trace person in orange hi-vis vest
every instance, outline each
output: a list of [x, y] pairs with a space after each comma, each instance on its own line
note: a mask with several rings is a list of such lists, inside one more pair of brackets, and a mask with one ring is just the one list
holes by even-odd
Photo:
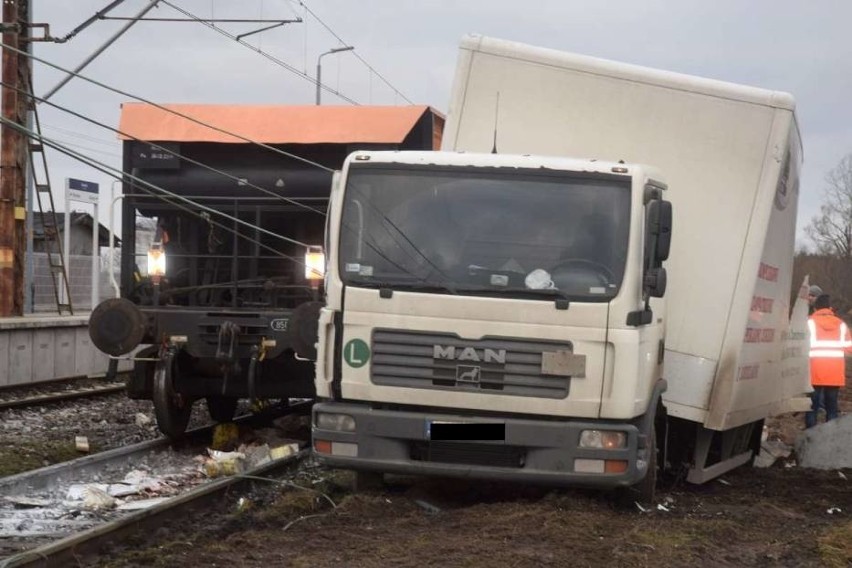
[[827, 421], [838, 417], [838, 399], [840, 388], [845, 386], [845, 355], [852, 352], [852, 337], [847, 325], [835, 315], [830, 306], [830, 297], [823, 293], [814, 301], [814, 311], [808, 321], [810, 336], [810, 361], [811, 383], [815, 391], [811, 394], [812, 410], [806, 414], [805, 421], [807, 429], [816, 425], [818, 411], [821, 406], [825, 408]]

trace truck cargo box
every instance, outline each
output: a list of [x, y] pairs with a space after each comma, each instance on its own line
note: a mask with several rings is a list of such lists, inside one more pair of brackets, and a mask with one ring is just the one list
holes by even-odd
[[698, 422], [711, 429], [723, 430], [760, 419], [777, 412], [809, 409], [809, 401], [800, 396], [809, 389], [806, 303], [800, 299], [791, 311], [790, 294], [802, 150], [791, 96], [783, 93], [640, 67], [471, 35], [463, 40], [442, 145], [444, 150], [551, 155], [649, 164], [661, 169], [669, 184], [667, 195], [674, 207], [674, 235], [668, 273], [665, 375], [669, 386], [664, 401], [670, 415]]

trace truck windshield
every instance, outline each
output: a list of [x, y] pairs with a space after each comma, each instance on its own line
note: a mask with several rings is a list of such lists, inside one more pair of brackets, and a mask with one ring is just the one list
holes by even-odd
[[339, 270], [344, 283], [351, 286], [396, 288], [429, 292], [544, 299], [559, 296], [585, 301], [606, 301], [618, 294], [625, 268], [629, 234], [630, 182], [628, 177], [511, 168], [433, 167], [368, 164], [352, 166], [349, 171], [343, 211], [339, 260]]

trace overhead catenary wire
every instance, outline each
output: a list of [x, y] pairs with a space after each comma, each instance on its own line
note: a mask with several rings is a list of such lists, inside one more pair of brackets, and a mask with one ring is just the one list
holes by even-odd
[[[380, 73], [373, 68], [357, 51], [353, 51], [353, 55], [366, 66], [369, 71], [376, 76], [404, 100], [409, 104], [414, 104], [411, 100], [395, 87]], [[336, 33], [305, 4], [302, 0], [298, 0], [300, 5], [304, 8], [306, 12], [312, 16], [318, 22], [333, 36], [343, 45], [351, 45], [346, 42]]]
[[[110, 140], [103, 138], [99, 138], [95, 136], [86, 135], [71, 129], [50, 124], [42, 123], [40, 127], [58, 131], [68, 136], [110, 147], [112, 149], [118, 149], [121, 143], [117, 140]], [[28, 92], [26, 96], [31, 96]]]
[[195, 118], [152, 101], [111, 86], [81, 74], [73, 72], [63, 67], [10, 45], [0, 41], [0, 47], [66, 73], [70, 73], [83, 80], [112, 92], [150, 105], [160, 110], [188, 120], [193, 123], [232, 137], [250, 144], [258, 146], [280, 155], [285, 156], [328, 172], [333, 172], [333, 169], [303, 157], [262, 142], [257, 141]]
[[[68, 156], [76, 159], [116, 179], [128, 179], [138, 186], [140, 185], [161, 193], [173, 199], [184, 202], [199, 209], [222, 217], [237, 224], [242, 225], [277, 239], [306, 248], [311, 245], [273, 232], [197, 202], [193, 200], [170, 191], [132, 174], [81, 154], [15, 122], [4, 117], [0, 117], [0, 123], [11, 127], [31, 139], [35, 140]], [[268, 246], [269, 250], [275, 250]], [[255, 244], [262, 244], [256, 241]], [[286, 258], [293, 259], [285, 255]]]
[[0, 85], [43, 103], [105, 129], [109, 130], [138, 142], [146, 143], [160, 151], [165, 152], [187, 162], [227, 178], [238, 183], [252, 188], [285, 202], [324, 216], [325, 212], [257, 185], [197, 160], [187, 157], [172, 149], [152, 142], [140, 139], [128, 133], [110, 126], [56, 103], [42, 99], [10, 84], [0, 81]]
[[[173, 4], [167, 0], [161, 0], [161, 3], [183, 14], [212, 29], [226, 37], [252, 50], [289, 71], [307, 80], [313, 84], [317, 84], [317, 80], [306, 73], [267, 52], [255, 47], [236, 36], [213, 24], [203, 18], [196, 16], [190, 12]], [[321, 84], [320, 87], [327, 92], [334, 95], [351, 104], [358, 106], [360, 103], [338, 91], [326, 85]]]

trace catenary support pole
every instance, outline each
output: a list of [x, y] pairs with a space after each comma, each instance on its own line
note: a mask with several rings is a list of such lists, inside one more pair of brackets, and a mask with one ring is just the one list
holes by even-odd
[[[4, 126], [0, 132], [0, 317], [23, 316], [24, 306], [23, 290], [25, 249], [26, 240], [24, 231], [26, 214], [25, 194], [26, 166], [25, 138], [13, 128]], [[27, 30], [28, 0], [4, 1], [2, 12], [4, 27], [3, 42], [17, 49], [21, 48], [20, 36]], [[2, 55], [2, 79], [4, 84], [19, 87], [23, 86], [22, 73], [26, 71], [28, 63], [25, 57], [18, 53], [4, 49]], [[25, 124], [26, 109], [24, 100], [14, 88], [3, 87], [2, 92], [2, 117], [19, 124]]]

